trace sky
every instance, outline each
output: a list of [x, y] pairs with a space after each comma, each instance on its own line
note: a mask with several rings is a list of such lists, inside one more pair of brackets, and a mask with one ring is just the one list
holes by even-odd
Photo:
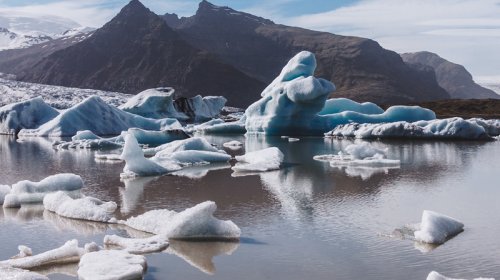
[[[473, 75], [476, 81], [500, 83], [500, 0], [212, 0], [213, 4], [227, 6], [273, 20], [278, 23], [335, 33], [336, 34], [358, 36], [374, 39], [384, 47], [400, 53], [426, 50], [437, 53], [446, 59], [464, 65]], [[99, 27], [113, 17], [129, 1], [119, 0], [0, 0], [0, 11], [15, 11], [68, 17], [85, 26]], [[172, 13], [187, 17], [195, 13], [199, 0], [142, 0], [143, 4], [158, 14]]]

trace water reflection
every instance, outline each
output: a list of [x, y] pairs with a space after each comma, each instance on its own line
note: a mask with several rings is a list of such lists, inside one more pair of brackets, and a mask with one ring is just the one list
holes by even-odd
[[176, 255], [177, 256], [184, 260], [192, 266], [207, 274], [213, 275], [216, 270], [215, 265], [213, 262], [213, 257], [221, 255], [232, 255], [238, 248], [240, 243], [234, 242], [191, 242], [187, 241], [169, 240], [169, 246], [166, 251], [167, 253]]
[[140, 202], [143, 195], [145, 185], [155, 180], [159, 177], [136, 177], [138, 178], [121, 179], [125, 186], [126, 187], [120, 187], [119, 191], [121, 199], [121, 203], [120, 212], [123, 214], [128, 214], [135, 210]]
[[78, 262], [73, 262], [75, 263], [71, 263], [53, 266], [45, 266], [39, 267], [31, 271], [47, 276], [55, 274], [60, 274], [72, 277], [77, 277], [78, 266]]

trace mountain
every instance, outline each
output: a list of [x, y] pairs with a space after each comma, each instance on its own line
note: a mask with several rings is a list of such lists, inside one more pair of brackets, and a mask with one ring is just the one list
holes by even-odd
[[170, 86], [175, 88], [179, 97], [190, 97], [197, 94], [210, 95], [223, 95], [227, 97], [229, 105], [244, 106], [256, 99], [265, 85], [231, 66], [221, 62], [214, 55], [189, 45], [158, 16], [145, 7], [137, 0], [132, 0], [109, 22], [82, 41], [48, 55], [33, 66], [16, 74], [20, 80], [49, 84], [89, 88], [130, 93], [136, 93], [148, 88]]
[[417, 52], [415, 53], [409, 53], [401, 54], [401, 56], [405, 62], [412, 67], [417, 68], [424, 66], [430, 67], [435, 71], [437, 80], [440, 86], [446, 90], [453, 99], [484, 99], [491, 98], [500, 99], [500, 95], [489, 89], [485, 88], [474, 82], [472, 75], [461, 65], [453, 63], [445, 59], [434, 53], [428, 52]]
[[303, 49], [315, 53], [318, 61], [317, 76], [333, 81], [337, 87], [337, 91], [331, 96], [338, 97], [346, 97], [359, 101], [369, 101], [388, 104], [445, 99], [449, 98], [448, 93], [438, 85], [433, 69], [409, 67], [397, 53], [384, 49], [376, 42], [369, 39], [331, 34], [277, 24], [269, 20], [225, 7], [216, 6], [206, 1], [202, 1], [195, 15], [181, 18], [174, 14], [165, 14], [163, 18], [181, 37], [194, 46], [219, 56], [223, 61], [232, 65], [252, 77], [268, 83], [278, 74], [281, 68], [294, 55]]

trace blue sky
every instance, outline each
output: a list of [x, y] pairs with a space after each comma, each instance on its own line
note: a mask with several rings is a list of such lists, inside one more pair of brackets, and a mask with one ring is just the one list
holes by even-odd
[[[425, 50], [435, 52], [447, 59], [466, 66], [473, 74], [476, 79], [500, 82], [500, 0], [212, 0], [213, 4], [227, 6], [267, 18], [279, 23], [346, 35], [366, 37], [378, 41], [383, 47], [400, 52], [411, 52]], [[128, 0], [87, 0], [83, 1], [49, 0], [0, 0], [0, 10], [19, 11], [42, 14], [56, 15], [70, 18], [85, 26], [99, 27], [114, 16]], [[156, 13], [174, 12], [183, 16], [193, 15], [198, 5], [199, 0], [141, 0], [144, 4]]]

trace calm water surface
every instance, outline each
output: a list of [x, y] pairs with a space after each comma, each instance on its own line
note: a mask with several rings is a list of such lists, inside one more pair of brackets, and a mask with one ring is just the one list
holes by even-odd
[[[148, 267], [145, 279], [424, 279], [432, 269], [451, 277], [470, 278], [484, 276], [500, 278], [500, 179], [500, 142], [452, 142], [396, 141], [373, 142], [377, 147], [388, 148], [388, 157], [402, 160], [399, 169], [339, 168], [312, 159], [313, 155], [337, 152], [354, 141], [317, 138], [303, 138], [298, 142], [289, 143], [285, 138], [208, 137], [209, 141], [218, 145], [235, 139], [245, 143], [245, 148], [250, 151], [272, 146], [279, 147], [285, 155], [285, 169], [247, 176], [235, 176], [226, 164], [186, 169], [181, 176], [163, 176], [120, 181], [119, 175], [124, 164], [95, 161], [92, 151], [56, 151], [46, 139], [16, 139], [0, 135], [0, 184], [11, 184], [24, 179], [38, 181], [52, 174], [70, 172], [81, 175], [87, 183], [83, 193], [105, 200], [114, 200], [120, 205], [116, 215], [125, 218], [153, 209], [166, 208], [180, 211], [203, 201], [212, 200], [218, 204], [217, 218], [233, 220], [241, 228], [243, 236], [240, 243], [173, 242], [165, 252], [147, 255]], [[0, 209], [0, 260], [18, 254], [17, 245], [22, 244], [29, 246], [37, 253], [60, 246], [67, 240], [75, 238], [83, 244], [92, 240], [100, 244], [107, 233], [133, 237], [139, 234], [124, 227], [67, 219], [43, 210], [43, 206], [31, 205], [16, 209]], [[388, 236], [394, 229], [419, 221], [423, 209], [438, 211], [461, 220], [465, 223], [465, 231], [445, 244], [435, 248]], [[50, 267], [39, 271], [54, 279], [75, 279], [77, 265], [60, 267]]]

